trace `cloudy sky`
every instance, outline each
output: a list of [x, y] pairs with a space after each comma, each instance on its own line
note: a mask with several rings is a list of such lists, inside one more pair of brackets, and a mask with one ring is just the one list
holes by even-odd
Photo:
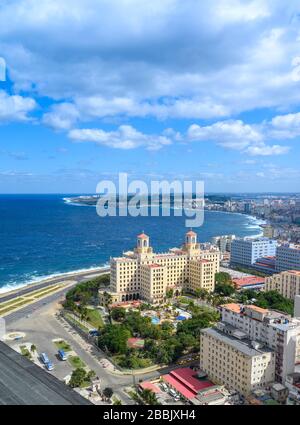
[[0, 0], [0, 129], [0, 193], [71, 193], [94, 192], [98, 181], [104, 178], [115, 179], [118, 172], [128, 172], [132, 178], [157, 179], [203, 179], [208, 192], [300, 191], [300, 6], [298, 0], [155, 0], [148, 2], [133, 0]]

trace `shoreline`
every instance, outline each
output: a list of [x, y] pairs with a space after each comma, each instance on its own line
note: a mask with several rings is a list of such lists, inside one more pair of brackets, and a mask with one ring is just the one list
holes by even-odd
[[[25, 289], [29, 290], [34, 288], [39, 285], [49, 283], [49, 286], [52, 281], [56, 281], [59, 279], [63, 279], [70, 278], [86, 274], [90, 274], [105, 271], [109, 271], [109, 264], [107, 264], [97, 267], [92, 267], [85, 269], [80, 269], [72, 271], [66, 272], [59, 272], [44, 276], [36, 277], [29, 281], [20, 283], [15, 285], [9, 283], [0, 288], [0, 299], [6, 296], [17, 293]], [[265, 221], [254, 216], [248, 214], [244, 214], [239, 212], [221, 211], [217, 210], [204, 210], [204, 214], [206, 211], [210, 212], [226, 214], [237, 214], [246, 217], [252, 221], [256, 224], [257, 230], [261, 229], [261, 225], [265, 223]], [[262, 236], [261, 232], [255, 234], [247, 237], [252, 238], [257, 238]], [[76, 206], [88, 206], [90, 205], [78, 204]], [[72, 204], [66, 202], [66, 204]]]
[[78, 277], [82, 275], [90, 274], [94, 274], [109, 272], [110, 269], [109, 266], [103, 266], [101, 267], [85, 269], [81, 269], [73, 272], [59, 273], [46, 277], [42, 277], [36, 281], [17, 285], [15, 289], [10, 289], [8, 286], [6, 291], [2, 290], [6, 288], [5, 286], [0, 289], [0, 299], [11, 295], [15, 295], [17, 296], [20, 291], [25, 290], [34, 290], [37, 286], [46, 284], [48, 283], [50, 287], [50, 285], [56, 283], [57, 280], [67, 280]]

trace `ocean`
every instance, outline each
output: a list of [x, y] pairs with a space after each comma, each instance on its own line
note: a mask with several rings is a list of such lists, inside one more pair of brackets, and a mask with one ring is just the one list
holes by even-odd
[[[183, 243], [186, 230], [184, 217], [114, 217], [100, 218], [96, 213], [96, 208], [92, 206], [72, 205], [63, 199], [73, 195], [65, 194], [63, 195], [0, 195], [0, 292], [5, 292], [53, 275], [88, 269], [107, 265], [111, 256], [120, 256], [122, 252], [132, 249], [136, 244], [136, 235], [144, 231], [150, 236], [152, 246], [156, 252], [164, 252], [172, 247], [178, 247]], [[235, 234], [240, 237], [249, 236], [255, 236], [261, 234], [260, 223], [255, 218], [239, 214], [205, 211], [204, 226], [194, 229], [198, 234], [198, 238], [200, 242], [210, 241], [211, 237], [224, 234]]]

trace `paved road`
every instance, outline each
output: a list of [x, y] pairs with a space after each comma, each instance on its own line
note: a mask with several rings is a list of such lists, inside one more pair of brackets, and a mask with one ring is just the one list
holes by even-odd
[[[80, 275], [69, 276], [63, 279], [56, 280], [55, 283], [61, 282], [64, 280], [73, 280], [74, 284], [70, 285], [66, 288], [62, 288], [62, 290], [56, 292], [39, 300], [32, 304], [26, 306], [4, 317], [7, 325], [27, 316], [28, 315], [32, 314], [47, 304], [48, 305], [59, 301], [64, 299], [67, 292], [74, 286], [81, 282], [85, 281], [89, 279], [93, 276], [95, 276], [95, 271], [91, 272]], [[106, 274], [109, 269], [98, 271], [97, 275]], [[32, 291], [37, 289], [36, 286], [33, 288], [29, 288], [25, 289], [27, 294]], [[3, 301], [2, 298], [0, 301], [0, 306]], [[45, 286], [49, 286], [49, 282], [48, 284]], [[13, 295], [14, 298], [17, 295]], [[51, 286], [53, 283], [51, 281]]]
[[[74, 350], [90, 369], [95, 371], [101, 380], [102, 384], [102, 388], [111, 387], [116, 395], [122, 400], [124, 404], [132, 404], [133, 402], [124, 391], [125, 387], [133, 384], [133, 377], [129, 375], [115, 375], [100, 365], [99, 360], [103, 357], [100, 351], [88, 345], [71, 327], [71, 332], [68, 330], [70, 327], [59, 321], [54, 314], [56, 309], [57, 303], [65, 299], [65, 295], [71, 286], [48, 296], [5, 317], [6, 329], [6, 333], [18, 331], [23, 332], [27, 335], [21, 342], [28, 342], [36, 345], [38, 352], [46, 352], [55, 366], [53, 373], [57, 378], [63, 380], [72, 370], [68, 363], [59, 361], [56, 356], [57, 350], [53, 342], [53, 339], [61, 338], [68, 342]], [[136, 382], [140, 379], [152, 379], [159, 376], [159, 372], [154, 371], [135, 378]], [[85, 274], [84, 276], [80, 276], [75, 284], [89, 278], [89, 274]], [[17, 345], [15, 341], [10, 343], [11, 346]]]
[[[102, 388], [111, 387], [116, 395], [126, 404], [132, 404], [132, 400], [128, 397], [124, 391], [124, 387], [132, 385], [133, 381], [132, 376], [125, 375], [123, 376], [115, 375], [105, 369], [100, 365], [99, 360], [103, 357], [99, 351], [89, 345], [74, 332], [72, 333], [68, 331], [68, 326], [64, 326], [62, 322], [58, 321], [51, 310], [51, 305], [39, 305], [31, 316], [27, 317], [22, 317], [12, 321], [7, 324], [7, 332], [21, 331], [27, 334], [22, 343], [29, 342], [35, 344], [39, 353], [46, 352], [53, 363], [55, 367], [53, 374], [62, 380], [72, 371], [68, 363], [59, 361], [56, 357], [56, 348], [53, 342], [53, 339], [61, 338], [68, 342], [74, 350], [90, 369], [95, 371], [97, 375], [101, 380]], [[151, 379], [160, 375], [157, 371], [146, 374], [137, 376], [136, 381], [143, 379]], [[17, 343], [14, 342], [9, 345], [13, 346]]]
[[36, 290], [41, 289], [52, 286], [58, 283], [61, 283], [65, 281], [74, 280], [78, 283], [86, 280], [100, 274], [106, 274], [110, 269], [109, 267], [100, 269], [98, 273], [96, 270], [87, 271], [78, 273], [62, 275], [52, 279], [47, 280], [37, 284], [30, 285], [12, 293], [5, 295], [0, 295], [0, 304], [15, 298], [29, 293]]

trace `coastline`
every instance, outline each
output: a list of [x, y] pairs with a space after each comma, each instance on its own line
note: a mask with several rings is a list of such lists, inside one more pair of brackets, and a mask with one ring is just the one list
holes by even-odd
[[[16, 293], [27, 288], [32, 289], [39, 285], [48, 283], [50, 286], [53, 281], [55, 282], [60, 279], [64, 280], [65, 279], [74, 277], [86, 274], [90, 274], [99, 272], [109, 270], [109, 264], [103, 262], [101, 266], [92, 266], [88, 268], [84, 268], [63, 272], [58, 271], [48, 275], [42, 275], [31, 278], [29, 275], [29, 279], [22, 282], [12, 282], [0, 287], [0, 299], [4, 296], [12, 293]], [[251, 238], [256, 238], [261, 236], [260, 227], [264, 222], [263, 220], [259, 219], [254, 216], [247, 214], [236, 212], [213, 210], [207, 210], [203, 211], [226, 214], [237, 214], [246, 218], [252, 223], [246, 223], [245, 227], [252, 228], [255, 234], [247, 237]], [[88, 205], [83, 205], [83, 204], [79, 206], [90, 206]]]
[[83, 269], [78, 270], [64, 273], [56, 273], [45, 277], [37, 278], [33, 281], [23, 283], [16, 285], [14, 289], [12, 289], [8, 286], [3, 286], [0, 290], [0, 299], [7, 296], [15, 294], [16, 295], [21, 291], [25, 289], [34, 290], [37, 286], [49, 283], [49, 286], [54, 283], [58, 280], [64, 280], [79, 277], [82, 275], [91, 274], [95, 273], [96, 274], [103, 272], [109, 272], [109, 266], [102, 266], [102, 267]]

